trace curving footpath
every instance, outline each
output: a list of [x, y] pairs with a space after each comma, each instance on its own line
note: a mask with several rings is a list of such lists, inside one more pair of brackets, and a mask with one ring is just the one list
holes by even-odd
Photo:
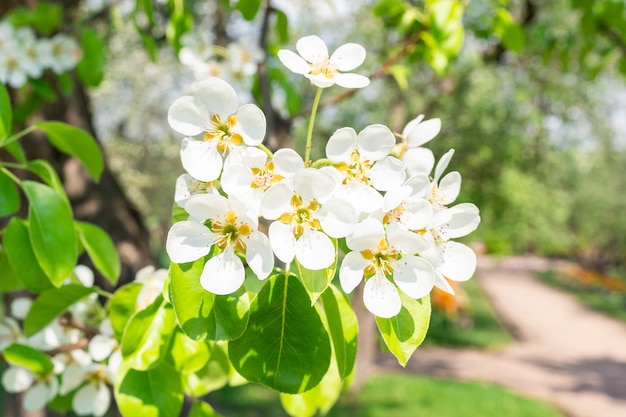
[[[437, 348], [419, 348], [407, 365], [407, 370], [436, 376], [466, 380], [481, 380], [507, 386], [518, 392], [549, 401], [570, 417], [626, 417], [626, 324], [585, 308], [571, 296], [543, 284], [534, 277], [537, 271], [559, 266], [542, 259], [527, 257], [509, 258], [497, 261], [486, 257], [479, 260], [477, 279], [490, 299], [495, 310], [517, 339], [513, 344], [496, 351]], [[391, 355], [378, 357], [378, 365], [386, 369], [402, 369]]]

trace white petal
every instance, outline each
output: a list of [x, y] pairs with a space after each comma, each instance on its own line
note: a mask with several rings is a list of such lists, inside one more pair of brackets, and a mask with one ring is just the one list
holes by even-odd
[[207, 227], [200, 223], [188, 221], [183, 221], [174, 224], [169, 231], [166, 242], [166, 250], [172, 262], [179, 263], [191, 262], [208, 254], [215, 238], [215, 234], [208, 229]]
[[201, 284], [204, 289], [211, 293], [220, 295], [231, 294], [240, 288], [245, 278], [245, 273], [243, 265], [239, 257], [234, 254], [232, 247], [227, 247], [223, 252], [210, 259], [206, 264], [201, 275]]
[[402, 132], [402, 136], [406, 139], [407, 137], [412, 130], [424, 119], [424, 115], [419, 115], [414, 119], [409, 122], [405, 127]]
[[283, 214], [291, 211], [292, 209], [290, 202], [293, 195], [293, 191], [290, 185], [285, 182], [281, 182], [270, 188], [266, 193], [261, 202], [261, 215], [266, 219], [271, 220], [275, 220]]
[[449, 239], [465, 236], [475, 230], [478, 226], [480, 222], [479, 210], [473, 203], [463, 203], [452, 207], [448, 211], [451, 215], [446, 224], [446, 234]]
[[210, 142], [189, 140], [183, 141], [180, 154], [183, 167], [191, 176], [199, 180], [209, 182], [218, 178], [221, 172], [223, 164], [222, 157], [216, 147]]
[[241, 196], [251, 192], [251, 185], [255, 179], [250, 168], [244, 165], [229, 165], [231, 166], [225, 167], [221, 179], [221, 185], [224, 191], [230, 196]]
[[346, 238], [346, 243], [349, 248], [355, 251], [360, 251], [368, 249], [375, 249], [380, 241], [385, 237], [385, 232], [383, 224], [379, 220], [372, 218], [367, 218], [356, 225], [354, 233]]
[[[61, 381], [60, 392], [61, 395], [65, 395], [72, 391], [82, 384], [86, 377], [85, 368], [77, 364], [73, 363], [68, 365], [62, 375]], [[91, 358], [90, 361], [91, 364]]]
[[[25, 319], [33, 303], [32, 299], [25, 297], [18, 297], [11, 302], [10, 308], [11, 316], [18, 319], [23, 320]], [[78, 266], [86, 268], [90, 271], [93, 277], [93, 272], [87, 267], [83, 265], [77, 265], [74, 269], [75, 273]], [[93, 286], [93, 280], [89, 286], [89, 287]]]
[[357, 135], [354, 129], [347, 127], [336, 130], [335, 132], [328, 140], [325, 150], [327, 158], [333, 162], [349, 162], [351, 154], [355, 150], [357, 142]]
[[312, 270], [317, 270], [327, 268], [334, 262], [336, 257], [335, 248], [330, 238], [322, 232], [311, 230], [305, 230], [304, 232], [296, 242], [295, 248], [296, 252], [295, 256], [300, 264], [306, 268]]
[[25, 409], [31, 411], [36, 411], [41, 409], [47, 404], [48, 400], [48, 386], [43, 382], [38, 382], [27, 391], [25, 395], [23, 400], [23, 404]]
[[431, 172], [435, 164], [435, 158], [433, 153], [431, 150], [424, 148], [410, 148], [405, 153], [402, 159], [406, 166], [407, 170], [410, 175], [429, 175]]
[[378, 161], [388, 156], [395, 145], [395, 137], [389, 128], [380, 124], [366, 126], [358, 135], [357, 140], [357, 145], [360, 155], [371, 161]]
[[289, 70], [297, 74], [301, 74], [301, 75], [309, 73], [311, 69], [310, 65], [304, 59], [294, 52], [290, 50], [283, 49], [278, 51], [278, 57], [282, 64], [286, 66]]
[[354, 251], [347, 254], [342, 261], [339, 276], [341, 286], [344, 292], [351, 293], [356, 288], [363, 278], [364, 270], [368, 264], [367, 260], [363, 258], [359, 252]]
[[419, 147], [433, 139], [440, 132], [441, 128], [441, 120], [438, 118], [434, 118], [422, 122], [416, 125], [412, 130], [408, 132], [408, 135], [405, 135], [406, 140], [409, 147]]
[[212, 113], [219, 114], [223, 120], [237, 111], [238, 104], [237, 95], [232, 86], [222, 79], [215, 77], [210, 77], [195, 83], [195, 95], [206, 107]]
[[302, 158], [295, 150], [288, 148], [282, 148], [275, 152], [273, 157], [274, 169], [276, 173], [284, 177], [291, 178], [299, 170], [304, 168], [304, 162]]
[[80, 415], [94, 415], [97, 417], [103, 416], [109, 407], [110, 403], [110, 393], [106, 385], [102, 384], [95, 384], [89, 383], [78, 390], [72, 400], [72, 407], [75, 412]]
[[318, 212], [319, 217], [322, 228], [327, 235], [334, 238], [340, 238], [349, 235], [354, 229], [357, 219], [357, 213], [352, 205], [345, 201], [334, 199], [325, 203]]
[[306, 168], [296, 172], [293, 178], [293, 184], [295, 192], [306, 200], [317, 199], [322, 199], [332, 194], [335, 188], [336, 184], [332, 177], [319, 169], [311, 168]]
[[34, 381], [34, 374], [28, 369], [15, 366], [9, 366], [4, 372], [2, 376], [2, 384], [5, 390], [10, 393], [19, 393], [29, 388]]
[[460, 173], [455, 171], [447, 174], [440, 180], [439, 185], [437, 192], [437, 196], [439, 197], [442, 204], [447, 205], [455, 201], [458, 196], [460, 192], [462, 179]]
[[192, 177], [188, 174], [181, 174], [176, 181], [175, 190], [175, 194], [174, 198], [176, 203], [181, 207], [184, 207], [184, 205], [187, 200], [191, 195], [190, 188], [188, 184], [193, 181]]
[[330, 62], [335, 65], [338, 70], [343, 72], [350, 71], [361, 65], [364, 61], [366, 56], [366, 51], [361, 45], [354, 43], [347, 43], [337, 48], [330, 58]]
[[411, 194], [412, 188], [408, 186], [403, 185], [392, 189], [385, 193], [382, 207], [380, 208], [384, 211], [390, 211], [400, 206], [403, 201]]
[[409, 187], [412, 189], [411, 196], [418, 198], [426, 198], [430, 196], [431, 187], [431, 183], [429, 179], [426, 175], [414, 175], [405, 182], [404, 185]]
[[465, 245], [457, 242], [447, 242], [442, 255], [443, 259], [443, 262], [439, 269], [439, 270], [446, 278], [457, 281], [465, 281], [470, 279], [474, 274], [476, 267], [476, 256], [472, 249]]
[[367, 87], [370, 83], [370, 79], [367, 77], [362, 75], [350, 73], [341, 73], [339, 74], [335, 74], [333, 78], [334, 82], [338, 85], [345, 88], [362, 88]]
[[404, 293], [413, 298], [417, 299], [429, 294], [433, 287], [435, 282], [435, 271], [431, 264], [425, 260], [421, 258], [413, 256], [405, 256], [393, 263], [394, 272], [393, 276], [395, 283]]
[[318, 87], [322, 88], [326, 88], [331, 86], [335, 84], [335, 78], [330, 78], [323, 74], [305, 74], [304, 76], [310, 80], [312, 84], [313, 84]]
[[285, 263], [289, 263], [293, 260], [295, 253], [296, 240], [291, 226], [278, 221], [274, 221], [268, 228], [268, 234], [274, 253], [279, 260]]
[[199, 222], [203, 222], [209, 219], [218, 219], [222, 218], [226, 215], [230, 208], [228, 200], [220, 194], [197, 194], [191, 197], [190, 197], [185, 206], [185, 210], [193, 217], [193, 219]]
[[93, 337], [90, 341], [88, 345], [88, 351], [94, 361], [101, 361], [107, 358], [111, 354], [113, 350], [117, 345], [117, 343], [115, 339], [109, 336], [98, 334]]
[[237, 110], [237, 123], [234, 130], [241, 133], [245, 143], [250, 146], [255, 146], [260, 144], [264, 139], [266, 131], [266, 119], [264, 113], [255, 104], [246, 104]]
[[420, 234], [410, 231], [398, 226], [394, 226], [394, 222], [387, 227], [387, 234], [389, 245], [393, 248], [407, 254], [415, 254], [426, 250], [429, 246], [427, 242]]
[[98, 384], [96, 394], [94, 400], [93, 410], [93, 414], [97, 417], [103, 416], [109, 408], [111, 399], [111, 395], [108, 387], [104, 384]]
[[372, 185], [374, 188], [380, 191], [386, 191], [397, 187], [401, 185], [405, 179], [405, 167], [403, 162], [394, 157], [388, 156], [383, 159], [375, 163], [372, 167], [369, 174]]
[[406, 203], [404, 212], [401, 216], [401, 223], [410, 230], [420, 230], [426, 228], [427, 225], [431, 223], [433, 215], [433, 209], [431, 204], [426, 199], [412, 199]]
[[376, 189], [361, 182], [349, 182], [346, 186], [340, 187], [338, 192], [341, 196], [344, 199], [352, 204], [358, 212], [367, 213], [373, 213], [381, 208], [383, 201], [383, 197]]
[[184, 96], [175, 100], [171, 105], [168, 111], [168, 122], [174, 130], [187, 136], [194, 136], [199, 134], [205, 130], [210, 124], [210, 120], [211, 116], [209, 111], [203, 103], [193, 96]]
[[452, 295], [455, 295], [455, 291], [445, 277], [436, 271], [435, 278], [435, 286], [441, 290], [448, 293]]
[[325, 60], [328, 56], [328, 50], [326, 45], [324, 41], [315, 35], [306, 36], [299, 39], [296, 44], [296, 49], [299, 54], [307, 61], [311, 63], [316, 63]]
[[367, 309], [376, 316], [383, 318], [390, 318], [397, 315], [400, 311], [402, 307], [401, 300], [395, 285], [392, 283], [381, 274], [377, 274], [365, 282], [363, 300]]
[[274, 266], [274, 257], [269, 239], [266, 235], [258, 231], [253, 231], [250, 235], [247, 240], [246, 261], [257, 277], [262, 280], [267, 278], [272, 271]]
[[447, 153], [442, 156], [437, 164], [435, 171], [434, 180], [435, 183], [438, 183], [439, 179], [443, 173], [446, 169], [451, 159], [454, 154], [454, 149], [450, 149]]

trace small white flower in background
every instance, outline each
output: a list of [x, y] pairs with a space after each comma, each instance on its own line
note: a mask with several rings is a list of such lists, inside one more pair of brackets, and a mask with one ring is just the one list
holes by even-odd
[[82, 52], [77, 42], [72, 38], [63, 34], [58, 34], [50, 39], [40, 41], [44, 43], [45, 47], [42, 59], [45, 65], [53, 70], [57, 75], [68, 71], [76, 66], [81, 57]]
[[56, 397], [59, 391], [59, 385], [57, 377], [52, 373], [45, 375], [37, 375], [28, 369], [22, 367], [10, 365], [4, 372], [2, 376], [2, 384], [5, 390], [10, 393], [18, 393], [25, 392], [23, 400], [23, 405], [26, 410], [32, 411], [36, 411], [44, 408], [46, 404]]
[[241, 161], [225, 167], [221, 178], [223, 190], [231, 197], [247, 201], [258, 213], [263, 198], [269, 188], [283, 180], [292, 178], [297, 171], [304, 168], [304, 162], [301, 156], [292, 149], [284, 148], [275, 152], [272, 159], [268, 160], [267, 154], [259, 149], [250, 147], [244, 150], [240, 155]]
[[303, 75], [315, 85], [321, 88], [329, 87], [335, 84], [348, 88], [362, 88], [367, 86], [370, 82], [368, 78], [362, 75], [344, 72], [353, 70], [364, 62], [366, 54], [365, 50], [361, 45], [354, 43], [348, 43], [341, 46], [330, 56], [326, 45], [323, 40], [313, 35], [300, 38], [296, 44], [297, 54], [290, 50], [283, 49], [278, 51], [278, 59], [292, 72]]
[[197, 180], [187, 173], [183, 173], [177, 178], [174, 199], [177, 205], [183, 208], [186, 202], [192, 195], [199, 194], [214, 194], [219, 193], [218, 186], [219, 188], [219, 181], [215, 180], [210, 182], [202, 181]]
[[230, 65], [230, 70], [233, 78], [239, 81], [248, 83], [251, 82], [251, 77], [257, 73], [258, 69], [258, 63], [263, 60], [263, 51], [257, 46], [251, 42], [233, 42], [227, 45], [228, 61]]
[[[174, 101], [168, 110], [168, 121], [173, 130], [188, 136], [182, 141], [181, 158], [183, 166], [190, 175], [199, 180], [209, 182], [219, 178], [225, 160], [232, 149], [242, 145], [255, 146], [261, 144], [265, 136], [266, 122], [263, 112], [254, 104], [249, 104], [238, 107], [237, 93], [228, 83], [218, 78], [209, 78], [195, 84], [195, 95], [181, 97]], [[191, 137], [202, 134], [200, 141]]]
[[[346, 244], [352, 251], [344, 257], [340, 270], [340, 283], [345, 293], [350, 293], [366, 277], [363, 297], [366, 308], [375, 315], [384, 318], [393, 317], [401, 311], [402, 303], [396, 286], [409, 296], [418, 299], [428, 294], [434, 286], [435, 274], [433, 267], [427, 260], [414, 255], [428, 247], [427, 242], [417, 234], [392, 224], [385, 230], [383, 224], [378, 219], [368, 218], [359, 223], [354, 233], [346, 238]], [[388, 277], [393, 275], [393, 283]]]
[[[158, 295], [162, 293], [165, 281], [168, 275], [168, 271], [165, 269], [161, 269], [155, 270], [154, 266], [147, 266], [136, 272], [135, 281], [143, 285], [137, 297], [136, 304], [137, 309], [144, 309], [156, 299]], [[109, 320], [104, 320], [103, 324], [108, 322], [108, 326], [105, 330], [101, 329], [101, 333], [113, 337], [113, 330]]]
[[19, 324], [17, 321], [10, 317], [5, 317], [0, 320], [0, 352], [7, 348], [9, 346], [14, 343], [22, 342], [24, 338]]
[[36, 73], [36, 67], [31, 68], [23, 66], [30, 62], [26, 56], [22, 47], [22, 45], [16, 42], [6, 42], [0, 52], [0, 82], [7, 84], [14, 88], [19, 88], [26, 84], [30, 73]]
[[20, 320], [24, 320], [29, 312], [33, 302], [31, 298], [25, 297], [19, 297], [14, 299], [11, 303], [10, 308], [11, 316], [15, 318]]
[[320, 170], [309, 168], [305, 168], [296, 172], [292, 180], [284, 181], [270, 188], [265, 195], [261, 203], [261, 213], [264, 218], [275, 221], [270, 224], [268, 234], [275, 254], [282, 262], [289, 263], [296, 258], [301, 265], [310, 270], [317, 270], [327, 268], [336, 260], [335, 247], [330, 237], [337, 238], [344, 237], [353, 231], [357, 218], [356, 212], [347, 201], [331, 198], [336, 185], [332, 177]]
[[82, 380], [87, 382], [77, 390], [72, 399], [72, 408], [74, 412], [80, 415], [93, 415], [97, 417], [103, 416], [109, 408], [111, 400], [111, 393], [108, 385], [112, 384], [114, 380], [114, 375], [106, 365], [93, 363], [82, 369], [83, 373]]
[[214, 40], [212, 32], [207, 30], [204, 30], [200, 32], [186, 32], [180, 39], [182, 47], [179, 52], [179, 59], [183, 65], [195, 68], [195, 66], [203, 64], [213, 57], [214, 53]]
[[93, 363], [92, 357], [85, 351], [80, 349], [75, 349], [70, 351], [57, 354], [53, 359], [55, 366], [55, 372], [61, 375], [61, 383], [59, 391], [60, 395], [66, 395], [68, 394], [79, 386], [84, 382], [85, 374], [84, 369]]
[[[267, 279], [274, 266], [274, 260], [269, 240], [265, 235], [257, 230], [258, 217], [250, 216], [248, 207], [217, 194], [198, 194], [190, 198], [185, 205], [185, 210], [190, 213], [190, 220], [175, 223], [167, 234], [166, 249], [171, 260], [176, 263], [182, 263], [194, 261], [208, 254], [214, 245], [222, 251], [207, 261], [201, 276], [201, 285], [209, 292], [220, 295], [233, 293], [241, 287], [245, 278], [244, 266], [237, 253], [243, 253], [248, 265], [260, 280]], [[203, 224], [210, 219], [210, 227]]]
[[378, 124], [365, 127], [358, 135], [354, 129], [348, 127], [339, 129], [331, 136], [326, 146], [326, 154], [328, 159], [334, 163], [334, 167], [325, 167], [324, 171], [333, 176], [340, 184], [337, 195], [351, 202], [358, 212], [371, 213], [381, 208], [383, 198], [379, 191], [385, 191], [398, 187], [405, 180], [405, 173], [404, 164], [396, 158], [389, 155], [395, 144], [395, 138], [392, 132], [386, 127]]
[[408, 123], [402, 131], [402, 135], [406, 142], [400, 145], [403, 149], [401, 153], [403, 154], [402, 159], [405, 162], [409, 175], [429, 175], [433, 168], [435, 160], [434, 156], [431, 150], [421, 147], [425, 144], [433, 139], [441, 130], [441, 120], [436, 118], [425, 120], [423, 115], [420, 115]]

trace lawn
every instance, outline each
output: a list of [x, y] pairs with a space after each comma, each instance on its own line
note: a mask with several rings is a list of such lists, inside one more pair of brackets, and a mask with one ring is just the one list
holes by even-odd
[[[542, 402], [515, 394], [504, 388], [480, 382], [460, 382], [435, 379], [423, 376], [400, 374], [383, 374], [369, 378], [358, 392], [346, 392], [327, 416], [332, 417], [514, 417], [564, 417], [561, 413], [553, 407]], [[253, 417], [287, 417], [280, 405], [278, 394], [258, 385], [249, 385], [234, 388], [229, 387], [216, 392], [211, 395], [210, 401], [216, 410], [226, 416]]]

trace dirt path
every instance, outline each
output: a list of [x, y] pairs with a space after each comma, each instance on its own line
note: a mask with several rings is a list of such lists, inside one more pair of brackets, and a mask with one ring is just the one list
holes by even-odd
[[[568, 415], [574, 417], [626, 417], [626, 325], [583, 307], [572, 297], [545, 285], [534, 278], [535, 271], [550, 267], [544, 260], [530, 258], [512, 258], [498, 262], [485, 258], [480, 260], [477, 277], [499, 315], [513, 331], [518, 341], [500, 351], [485, 351], [436, 348], [418, 350], [408, 364], [407, 369], [421, 373], [467, 380], [481, 380], [501, 384], [519, 392], [551, 402]], [[386, 369], [399, 368], [393, 357], [384, 356], [377, 362]]]

